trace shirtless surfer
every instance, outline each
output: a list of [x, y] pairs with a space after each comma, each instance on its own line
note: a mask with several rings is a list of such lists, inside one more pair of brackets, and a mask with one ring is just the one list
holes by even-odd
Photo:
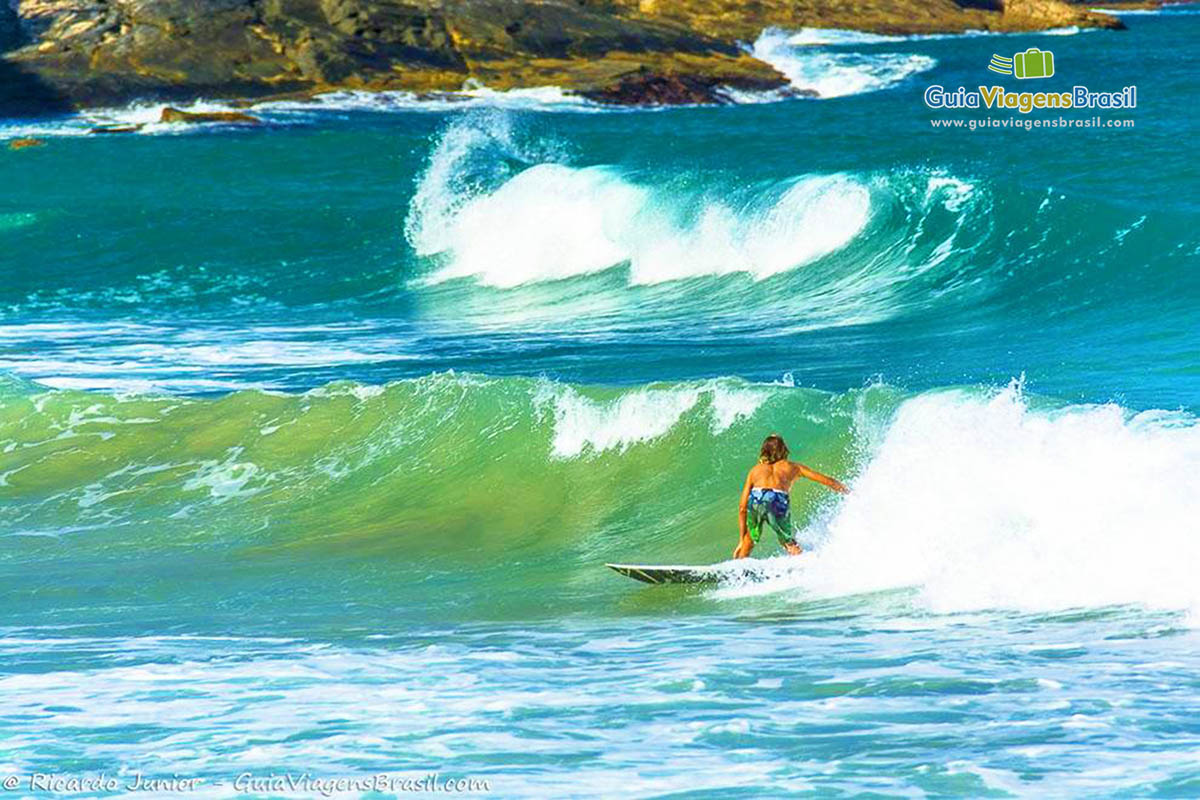
[[798, 478], [807, 478], [842, 493], [849, 491], [842, 483], [799, 463], [788, 460], [789, 450], [782, 437], [772, 433], [762, 443], [758, 462], [749, 472], [741, 495], [739, 509], [739, 542], [732, 555], [736, 559], [747, 557], [759, 539], [764, 524], [769, 525], [789, 554], [800, 555], [801, 548], [796, 541], [790, 517], [789, 489]]

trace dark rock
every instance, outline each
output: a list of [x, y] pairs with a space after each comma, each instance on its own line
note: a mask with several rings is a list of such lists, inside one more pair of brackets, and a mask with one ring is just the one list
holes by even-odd
[[188, 112], [167, 106], [161, 111], [160, 123], [186, 123], [190, 124], [203, 123], [223, 123], [261, 125], [261, 120], [251, 115], [240, 112], [227, 111], [213, 112]]
[[615, 86], [581, 92], [583, 96], [601, 103], [617, 105], [659, 105], [712, 104], [728, 102], [720, 90], [720, 84], [709, 77], [693, 75], [664, 75], [640, 73], [621, 79]]

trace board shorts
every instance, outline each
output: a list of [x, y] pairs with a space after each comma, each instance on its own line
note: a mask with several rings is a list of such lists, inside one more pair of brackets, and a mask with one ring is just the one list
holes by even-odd
[[785, 546], [797, 544], [790, 516], [790, 501], [788, 493], [772, 489], [752, 488], [750, 494], [747, 509], [747, 522], [750, 535], [755, 544], [759, 541], [763, 525], [769, 526], [775, 533], [780, 543]]

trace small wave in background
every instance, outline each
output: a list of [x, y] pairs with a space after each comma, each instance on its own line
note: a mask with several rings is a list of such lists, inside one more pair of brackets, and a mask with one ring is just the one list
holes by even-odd
[[[454, 305], [458, 317], [482, 324], [518, 325], [599, 321], [645, 327], [691, 313], [720, 328], [765, 325], [757, 309], [770, 306], [779, 322], [801, 327], [856, 324], [903, 313], [907, 302], [920, 303], [921, 274], [940, 269], [942, 281], [964, 267], [964, 258], [989, 242], [988, 194], [973, 183], [938, 169], [873, 173], [800, 174], [747, 184], [702, 171], [664, 176], [642, 174], [614, 165], [573, 166], [569, 150], [517, 128], [509, 115], [488, 114], [459, 117], [438, 135], [407, 211], [404, 236], [419, 259], [415, 284], [432, 310]], [[788, 281], [786, 288], [766, 283], [773, 278]]]
[[660, 192], [605, 166], [576, 168], [522, 149], [514, 142], [510, 116], [458, 120], [443, 133], [414, 194], [406, 225], [407, 238], [418, 256], [446, 255], [431, 281], [472, 276], [485, 285], [503, 288], [580, 276], [627, 264], [631, 284], [652, 284], [671, 280], [741, 272], [760, 279], [800, 266], [843, 247], [865, 227], [870, 215], [870, 188], [846, 176], [798, 176], [735, 198], [689, 194], [667, 184]]

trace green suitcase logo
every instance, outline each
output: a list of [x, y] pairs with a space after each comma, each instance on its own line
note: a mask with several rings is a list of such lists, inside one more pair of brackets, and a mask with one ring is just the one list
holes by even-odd
[[1013, 56], [1015, 76], [1020, 79], [1044, 78], [1054, 76], [1054, 62], [1053, 53], [1049, 51], [1042, 51], [1036, 48], [1030, 48], [1023, 53], [1018, 53]]
[[989, 70], [997, 73], [1013, 75], [1019, 79], [1047, 78], [1054, 75], [1054, 57], [1052, 51], [1043, 51], [1036, 48], [1030, 48], [1022, 53], [1016, 53], [1010, 58], [994, 54], [988, 66]]

